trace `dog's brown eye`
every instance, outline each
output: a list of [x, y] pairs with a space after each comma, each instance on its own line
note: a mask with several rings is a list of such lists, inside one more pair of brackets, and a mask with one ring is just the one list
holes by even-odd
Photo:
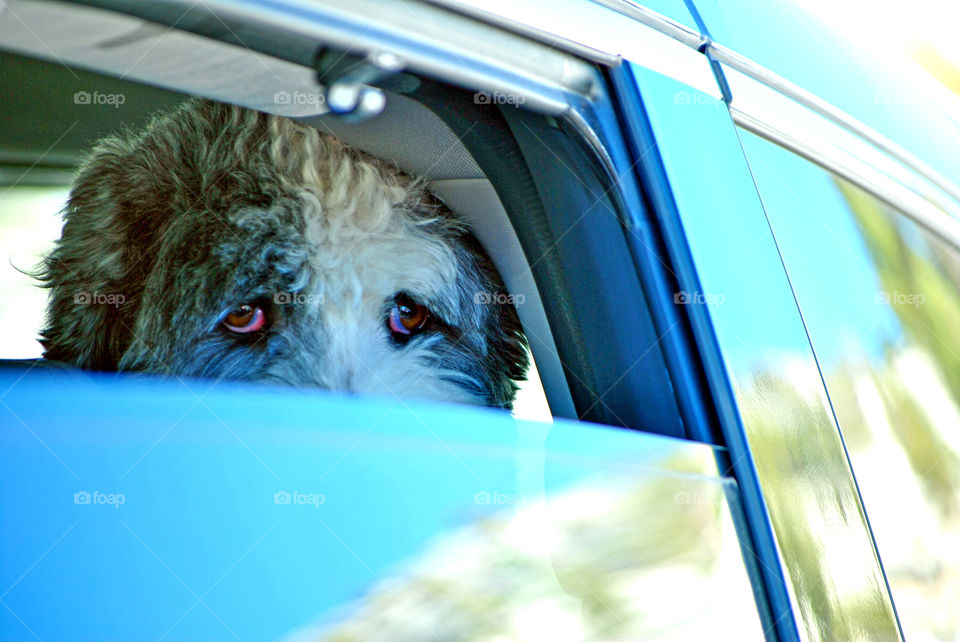
[[232, 332], [240, 334], [255, 332], [263, 328], [266, 321], [266, 316], [262, 308], [248, 304], [244, 304], [227, 314], [222, 323], [222, 325]]
[[388, 318], [388, 326], [391, 332], [402, 335], [415, 335], [425, 328], [430, 318], [430, 313], [427, 307], [414, 301], [405, 295], [399, 295], [396, 300]]

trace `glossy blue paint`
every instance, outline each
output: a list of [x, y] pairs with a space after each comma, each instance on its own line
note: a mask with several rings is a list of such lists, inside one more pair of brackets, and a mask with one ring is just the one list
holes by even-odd
[[[781, 559], [762, 559], [773, 598], [777, 601], [776, 578], [782, 568], [795, 622], [778, 602], [772, 604], [780, 638], [793, 640], [800, 632], [806, 639], [861, 639], [865, 636], [900, 637], [897, 621], [841, 439], [795, 299], [725, 103], [700, 93], [680, 103], [675, 98], [689, 87], [635, 65], [630, 67], [638, 86], [675, 204], [673, 257], [689, 269], [680, 275], [680, 287], [696, 287], [686, 305], [705, 361], [737, 479], [741, 484], [756, 538], [762, 544], [767, 515]], [[848, 542], [840, 549], [835, 541]]]
[[[875, 294], [884, 288], [871, 265], [868, 249], [860, 239], [854, 217], [836, 215], [848, 212], [849, 207], [834, 178], [828, 172], [793, 153], [746, 131], [740, 131], [739, 135], [765, 207], [770, 214], [794, 289], [801, 289], [808, 294], [799, 301], [805, 320], [817, 319], [820, 327], [830, 327], [830, 332], [821, 333], [814, 345], [823, 370], [830, 370], [837, 366], [845, 348], [855, 341], [873, 359], [882, 360], [890, 344], [902, 345], [902, 329], [891, 307], [876, 305]], [[852, 287], [825, 288], [826, 283], [870, 284], [870, 288]], [[817, 260], [808, 260], [815, 247]]]
[[[691, 103], [713, 110], [713, 126], [723, 129], [726, 110], [719, 101], [666, 77], [631, 63], [621, 79], [621, 92], [639, 94], [643, 111], [634, 113], [627, 123], [636, 146], [639, 168], [672, 261], [678, 288], [681, 292], [697, 294], [704, 292], [678, 208], [697, 197], [698, 191], [687, 196], [677, 191], [677, 181], [696, 181], [699, 174], [709, 174], [705, 156], [688, 151], [705, 148], [716, 131], [707, 126], [697, 133], [705, 139], [684, 141], [678, 145], [663, 134], [690, 127], [687, 119], [698, 117], [698, 110], [687, 109]], [[765, 632], [782, 640], [792, 640], [798, 637], [797, 625], [791, 613], [790, 599], [769, 514], [767, 510], [750, 446], [743, 432], [736, 401], [714, 332], [713, 323], [704, 305], [692, 305], [682, 311], [690, 321], [729, 453], [730, 471], [737, 480], [766, 598], [770, 611], [765, 618]], [[709, 200], [709, 193], [703, 193], [700, 198]], [[681, 101], [676, 98], [682, 95], [691, 99]]]
[[[739, 133], [814, 347], [848, 451], [904, 631], [912, 638], [948, 639], [960, 632], [960, 617], [952, 610], [945, 613], [928, 605], [946, 600], [956, 586], [957, 568], [949, 542], [960, 530], [952, 520], [939, 517], [960, 498], [957, 452], [949, 446], [958, 427], [957, 351], [954, 330], [960, 303], [955, 277], [960, 258], [953, 248], [883, 202], [791, 152], [743, 130]], [[810, 261], [810, 247], [818, 247], [817, 260]]]

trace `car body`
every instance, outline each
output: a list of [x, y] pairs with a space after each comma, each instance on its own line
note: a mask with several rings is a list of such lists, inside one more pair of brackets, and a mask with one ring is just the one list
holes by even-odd
[[520, 421], [498, 411], [191, 380], [156, 380], [9, 361], [0, 371], [2, 639], [687, 639], [851, 640], [952, 639], [960, 627], [949, 606], [960, 585], [955, 549], [960, 503], [955, 315], [959, 313], [960, 103], [885, 58], [865, 55], [789, 4], [701, 0], [520, 2], [279, 0], [7, 2], [0, 15], [5, 81], [21, 100], [9, 104], [3, 144], [13, 184], [71, 167], [96, 135], [194, 94], [300, 119], [428, 179], [433, 191], [470, 222], [516, 298], [554, 422]]

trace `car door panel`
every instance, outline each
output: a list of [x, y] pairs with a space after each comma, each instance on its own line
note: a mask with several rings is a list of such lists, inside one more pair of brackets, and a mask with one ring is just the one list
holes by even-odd
[[[669, 250], [677, 266], [681, 291], [705, 362], [735, 471], [755, 526], [768, 514], [777, 555], [762, 559], [780, 635], [813, 639], [851, 639], [879, 633], [887, 639], [899, 637], [897, 621], [840, 436], [795, 301], [725, 103], [640, 66], [630, 66], [648, 121], [676, 209], [659, 213], [670, 220], [663, 221]], [[787, 597], [798, 628], [794, 633], [776, 591], [778, 566], [787, 579]], [[808, 546], [838, 536], [850, 542], [849, 546]], [[870, 605], [867, 617], [857, 613], [865, 603]], [[763, 532], [754, 533], [762, 544]]]
[[551, 640], [611, 629], [633, 639], [676, 630], [695, 635], [723, 626], [738, 632], [738, 639], [761, 639], [759, 623], [726, 496], [731, 490], [718, 473], [715, 447], [590, 424], [517, 422], [504, 412], [393, 399], [359, 399], [323, 393], [200, 381], [167, 381], [38, 369], [0, 369], [0, 502], [2, 506], [0, 584], [4, 585], [1, 639], [194, 639], [356, 636], [370, 639], [474, 638], [489, 631], [529, 639], [532, 624], [564, 628]]

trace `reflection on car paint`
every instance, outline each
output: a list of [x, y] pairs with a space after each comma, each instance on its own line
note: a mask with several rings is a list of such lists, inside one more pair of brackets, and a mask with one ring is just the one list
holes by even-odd
[[[863, 500], [906, 636], [952, 641], [960, 630], [960, 612], [956, 608], [956, 588], [960, 583], [960, 411], [960, 332], [956, 331], [960, 310], [960, 257], [954, 249], [863, 190], [759, 138], [742, 134], [762, 198], [767, 208], [848, 449]], [[813, 239], [821, 247], [819, 266], [806, 259]], [[799, 191], [802, 184], [809, 193], [799, 201], [784, 191]]]
[[[737, 640], [764, 640], [736, 536], [714, 460], [706, 449], [679, 448], [658, 463], [668, 470], [655, 472], [651, 469], [628, 475], [587, 474], [582, 479], [566, 465], [546, 459], [547, 472], [579, 477], [572, 485], [549, 495], [529, 496], [499, 491], [478, 493], [477, 516], [468, 526], [435, 535], [424, 548], [377, 580], [365, 595], [317, 624], [294, 633], [290, 639], [397, 641], [402, 640], [550, 639], [555, 640], [614, 639], [708, 639], [719, 629]], [[575, 467], [588, 473], [589, 467]]]
[[[682, 85], [633, 65], [675, 201], [698, 283], [679, 283], [682, 289], [717, 296], [689, 313], [708, 317], [698, 338], [705, 353], [713, 350], [712, 341], [718, 344], [725, 373], [733, 388], [738, 417], [727, 416], [723, 427], [736, 466], [752, 461], [769, 517], [802, 639], [823, 640], [899, 639], [898, 624], [837, 427], [779, 255], [729, 115], [723, 103], [704, 96], [679, 106], [674, 98]], [[742, 428], [747, 440], [745, 452], [735, 449]], [[724, 388], [714, 380], [714, 393], [722, 397]], [[710, 149], [710, 155], [692, 154], [693, 149]], [[773, 612], [774, 618], [785, 618], [788, 614]]]
[[42, 639], [98, 639], [105, 630], [125, 639], [189, 636], [214, 640], [235, 631], [245, 639], [433, 639], [536, 639], [533, 630], [555, 630], [551, 639], [694, 637], [723, 628], [739, 640], [764, 639], [726, 490], [731, 481], [720, 478], [714, 446], [564, 420], [549, 424], [516, 421], [502, 411], [376, 398], [355, 399], [328, 393], [185, 380], [177, 381], [38, 369], [26, 378], [17, 370], [0, 370], [0, 390], [7, 391], [0, 413], [0, 584], [9, 588], [3, 600]]

